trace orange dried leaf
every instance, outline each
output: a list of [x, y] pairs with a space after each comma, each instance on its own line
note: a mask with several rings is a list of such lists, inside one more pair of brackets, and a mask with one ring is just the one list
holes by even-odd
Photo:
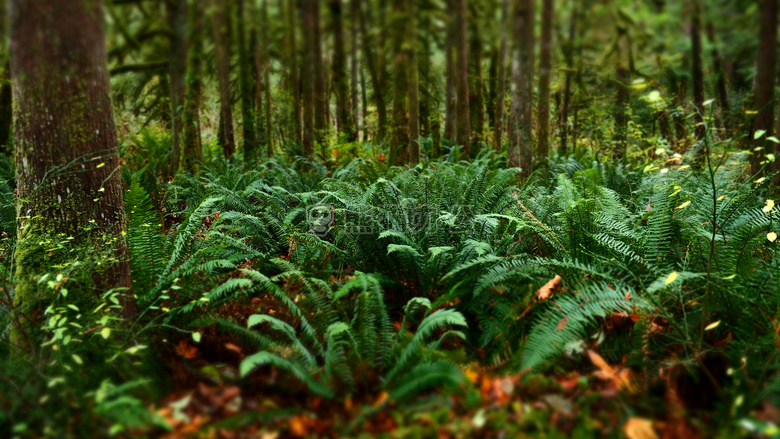
[[549, 298], [553, 291], [560, 283], [562, 279], [560, 275], [555, 275], [555, 277], [549, 281], [536, 292], [537, 298], [541, 301], [545, 300]]
[[653, 427], [653, 421], [645, 418], [636, 417], [632, 417], [625, 423], [623, 430], [626, 435], [629, 439], [657, 439], [659, 438]]
[[557, 327], [557, 331], [561, 331], [565, 326], [568, 321], [568, 317], [564, 317], [559, 323]]

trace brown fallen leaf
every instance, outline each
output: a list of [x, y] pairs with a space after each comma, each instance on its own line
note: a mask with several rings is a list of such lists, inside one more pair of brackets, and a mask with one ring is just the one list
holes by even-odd
[[179, 343], [176, 348], [176, 352], [180, 355], [187, 359], [193, 359], [196, 355], [198, 350], [197, 347], [190, 346], [186, 339], [182, 339]]
[[557, 331], [561, 331], [565, 326], [568, 321], [568, 317], [564, 317], [559, 323], [557, 327]]
[[623, 430], [628, 439], [660, 439], [653, 427], [653, 421], [649, 419], [637, 417], [632, 417], [625, 423]]
[[548, 299], [551, 295], [553, 291], [560, 283], [562, 279], [561, 276], [556, 274], [554, 278], [550, 280], [536, 292], [538, 300], [542, 301]]

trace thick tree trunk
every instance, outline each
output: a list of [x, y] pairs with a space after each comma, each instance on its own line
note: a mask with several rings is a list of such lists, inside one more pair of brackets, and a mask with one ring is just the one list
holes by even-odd
[[[693, 90], [694, 106], [696, 113], [695, 119], [696, 123], [695, 130], [697, 139], [703, 139], [706, 134], [705, 108], [703, 108], [704, 96], [704, 80], [702, 56], [701, 27], [701, 12], [698, 0], [692, 0], [691, 30], [692, 70]], [[703, 153], [705, 149], [701, 148], [699, 151]]]
[[512, 113], [508, 130], [509, 138], [509, 167], [521, 167], [521, 175], [527, 177], [533, 171], [533, 144], [532, 117], [533, 95], [534, 47], [534, 0], [516, 0], [513, 23], [514, 42], [516, 55], [513, 64], [513, 78], [512, 85], [513, 89]]
[[313, 26], [312, 34], [313, 56], [314, 101], [315, 135], [316, 142], [320, 145], [322, 154], [325, 155], [326, 140], [328, 133], [328, 113], [329, 105], [326, 82], [326, 70], [324, 66], [322, 50], [322, 39], [320, 9], [320, 0], [311, 1], [310, 3]]
[[505, 104], [506, 64], [507, 36], [509, 21], [509, 0], [502, 0], [502, 13], [499, 49], [497, 55], [497, 84], [495, 96], [495, 106], [493, 119], [493, 146], [495, 150], [500, 151], [502, 147], [503, 127]]
[[482, 69], [482, 46], [481, 35], [479, 24], [478, 8], [472, 8], [472, 13], [470, 18], [468, 27], [470, 30], [469, 34], [468, 67], [469, 92], [468, 96], [469, 104], [469, 118], [471, 125], [471, 150], [477, 149], [482, 139], [485, 121], [484, 88], [484, 81]]
[[345, 50], [345, 44], [343, 28], [343, 22], [342, 5], [341, 0], [330, 0], [330, 9], [333, 20], [334, 43], [333, 50], [332, 75], [333, 86], [336, 96], [336, 120], [339, 133], [343, 136], [346, 141], [351, 142], [356, 139], [356, 134], [354, 128], [353, 114], [350, 105], [350, 85], [347, 73], [347, 60]]
[[420, 162], [420, 114], [419, 91], [419, 80], [417, 54], [417, 33], [415, 0], [405, 0], [406, 11], [408, 16], [408, 30], [406, 33], [406, 46], [409, 53], [408, 73], [409, 107], [409, 130], [408, 163], [413, 166]]
[[730, 126], [730, 120], [728, 94], [726, 82], [726, 74], [723, 63], [718, 47], [715, 30], [711, 20], [707, 26], [707, 35], [711, 45], [711, 52], [713, 72], [717, 75], [716, 85], [718, 97], [718, 102], [720, 106], [721, 122], [727, 130]]
[[233, 126], [233, 117], [231, 101], [230, 84], [230, 25], [221, 1], [213, 0], [210, 6], [210, 15], [215, 49], [215, 53], [219, 91], [221, 114], [221, 120], [224, 137], [222, 145], [224, 156], [229, 159], [235, 151], [235, 144]]
[[574, 0], [572, 7], [572, 14], [570, 20], [567, 46], [565, 52], [565, 58], [567, 69], [564, 88], [563, 105], [561, 112], [560, 124], [561, 128], [561, 134], [560, 155], [565, 156], [568, 154], [568, 142], [569, 126], [568, 122], [569, 116], [569, 110], [571, 99], [571, 87], [575, 71], [574, 60], [574, 50], [576, 34], [576, 24], [578, 16], [578, 1]]
[[[270, 158], [274, 156], [274, 140], [271, 87], [270, 76], [270, 45], [268, 29], [270, 23], [267, 9], [268, 0], [264, 0], [262, 7], [262, 18], [263, 22], [262, 41], [262, 46], [258, 45], [257, 48], [258, 53], [257, 56], [263, 59], [261, 65], [254, 67], [262, 69], [263, 86], [265, 97], [262, 101], [264, 107], [262, 113], [258, 107], [258, 113], [264, 114], [265, 120], [258, 119], [258, 124], [261, 125], [265, 124], [265, 134], [266, 156]], [[260, 76], [260, 72], [258, 72], [258, 83]], [[259, 98], [257, 103], [260, 104]]]
[[395, 165], [403, 165], [408, 161], [409, 129], [409, 73], [410, 69], [409, 60], [409, 51], [406, 45], [406, 34], [408, 30], [407, 23], [409, 19], [406, 6], [407, 0], [393, 0], [392, 30], [393, 44], [393, 118], [390, 151], [391, 162]]
[[[62, 243], [59, 233], [70, 238], [70, 244], [84, 252], [103, 255], [103, 265], [86, 274], [92, 278], [68, 283], [68, 302], [82, 304], [82, 312], [90, 313], [90, 305], [96, 305], [99, 296], [114, 288], [127, 288], [122, 305], [126, 316], [135, 315], [127, 246], [125, 239], [126, 222], [119, 168], [118, 143], [110, 90], [105, 43], [102, 2], [83, 0], [64, 1], [54, 0], [12, 0], [10, 9], [11, 37], [11, 72], [14, 83], [16, 168], [19, 219], [17, 248], [15, 253], [16, 283], [15, 305], [31, 322], [30, 328], [43, 317], [43, 310], [55, 300], [55, 294], [37, 280], [56, 264], [66, 262], [72, 255], [51, 249], [48, 238]], [[23, 340], [22, 334], [15, 334], [14, 343]]]
[[202, 160], [202, 146], [199, 115], [202, 90], [202, 81], [201, 77], [203, 44], [202, 35], [204, 26], [203, 5], [200, 1], [194, 1], [189, 4], [190, 14], [190, 31], [189, 35], [190, 45], [188, 52], [185, 99], [182, 117], [182, 149], [179, 164], [179, 172], [197, 172], [198, 162]]
[[368, 19], [366, 10], [361, 9], [360, 18], [360, 29], [362, 37], [362, 45], [372, 87], [373, 91], [374, 99], [377, 110], [377, 134], [374, 142], [383, 142], [385, 138], [387, 126], [387, 113], [380, 69], [382, 65], [379, 60], [379, 56], [374, 51], [377, 42], [367, 30], [367, 23]]
[[188, 0], [177, 0], [167, 3], [168, 20], [172, 33], [169, 41], [170, 47], [169, 81], [170, 85], [172, 149], [171, 173], [175, 172], [178, 168], [181, 152], [182, 118], [186, 88], [187, 57], [188, 51]]
[[[451, 14], [447, 28], [447, 34], [445, 44], [446, 79], [445, 114], [444, 139], [455, 142], [455, 129], [457, 108], [456, 91], [456, 78], [457, 74], [455, 66], [455, 51], [456, 31], [457, 21]], [[448, 0], [449, 10], [455, 9], [455, 0]]]
[[359, 16], [359, 0], [349, 0], [350, 4], [350, 18], [351, 22], [350, 31], [350, 97], [355, 140], [360, 140], [361, 125], [359, 115], [358, 78], [359, 63], [358, 60], [358, 46], [359, 28], [358, 24]]
[[[296, 34], [296, 8], [295, 4], [296, 0], [288, 0], [288, 21], [287, 25], [288, 43], [288, 61], [290, 69], [289, 74], [290, 96], [292, 100], [292, 114], [295, 138], [294, 139], [295, 143], [303, 143], [303, 132], [301, 100], [302, 98], [301, 79], [303, 67], [299, 62]], [[301, 0], [297, 0], [299, 9]]]
[[[256, 141], [258, 145], [266, 145], [268, 140], [268, 134], [266, 130], [264, 104], [264, 94], [266, 86], [264, 75], [264, 58], [263, 53], [256, 29], [252, 29], [250, 37], [251, 42], [252, 64], [252, 71], [253, 83], [252, 90], [254, 109], [254, 119], [256, 123]], [[246, 159], [246, 150], [245, 152], [245, 161]]]
[[303, 53], [301, 67], [301, 101], [303, 112], [303, 153], [305, 157], [314, 157], [315, 131], [314, 73], [315, 44], [314, 39], [314, 4], [319, 0], [299, 0], [299, 11], [301, 15], [301, 24], [303, 44]]
[[[767, 153], [776, 153], [777, 149], [772, 141], [768, 143], [765, 139], [773, 134], [774, 124], [774, 94], [776, 61], [778, 14], [778, 0], [764, 0], [761, 9], [760, 40], [757, 61], [757, 71], [754, 94], [756, 115], [753, 122], [753, 131], [764, 130], [766, 134], [755, 141], [755, 147], [763, 146], [766, 148], [755, 152], [751, 157], [751, 169], [753, 173], [759, 172]], [[774, 167], [778, 169], [779, 162], [775, 160]]]
[[252, 165], [256, 163], [258, 158], [257, 149], [258, 144], [257, 139], [256, 121], [254, 111], [255, 102], [254, 101], [255, 97], [252, 92], [250, 80], [251, 72], [254, 67], [250, 62], [250, 58], [247, 45], [246, 29], [244, 17], [245, 13], [244, 0], [236, 0], [236, 12], [237, 34], [239, 65], [239, 84], [241, 92], [242, 125], [243, 145], [244, 161], [248, 164]]
[[460, 146], [462, 155], [467, 158], [470, 154], [471, 136], [469, 97], [468, 70], [467, 29], [467, 15], [466, 0], [454, 0], [456, 7], [455, 13], [457, 24], [456, 30], [457, 66], [456, 91], [457, 98], [456, 113], [456, 136], [455, 140], [456, 146]]
[[535, 158], [538, 163], [542, 163], [549, 156], [550, 142], [550, 87], [552, 68], [552, 31], [554, 11], [553, 0], [543, 0], [540, 52], [539, 99], [537, 113], [538, 122], [537, 131], [537, 145]]

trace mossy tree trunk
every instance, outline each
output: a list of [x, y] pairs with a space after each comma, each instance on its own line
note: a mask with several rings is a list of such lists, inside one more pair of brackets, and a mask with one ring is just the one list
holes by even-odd
[[294, 135], [294, 139], [297, 144], [303, 142], [303, 133], [301, 99], [301, 76], [302, 68], [299, 62], [299, 56], [297, 44], [296, 7], [296, 1], [300, 7], [300, 0], [288, 0], [288, 5], [287, 24], [286, 29], [288, 46], [287, 54], [289, 69], [289, 83], [291, 103], [291, 112], [293, 120]]
[[200, 106], [202, 90], [202, 82], [201, 78], [203, 45], [202, 34], [204, 26], [203, 7], [199, 0], [192, 0], [189, 5], [190, 13], [190, 30], [189, 34], [190, 46], [188, 52], [185, 99], [182, 117], [182, 149], [179, 164], [179, 172], [191, 173], [197, 171], [198, 163], [203, 158], [200, 125]]
[[314, 157], [315, 131], [314, 72], [314, 13], [313, 5], [318, 0], [299, 0], [299, 8], [303, 45], [301, 68], [301, 102], [303, 113], [303, 121], [302, 125], [303, 133], [303, 153], [305, 157]]
[[[702, 139], [706, 136], [705, 108], [703, 107], [704, 97], [704, 79], [702, 55], [701, 26], [701, 8], [698, 0], [692, 0], [691, 26], [690, 30], [691, 42], [692, 70], [693, 94], [694, 102], [695, 120], [696, 124], [695, 129], [697, 139]], [[700, 148], [699, 151], [704, 152], [704, 148]]]
[[186, 88], [187, 59], [188, 47], [188, 0], [177, 0], [167, 3], [168, 22], [171, 29], [169, 40], [169, 53], [170, 57], [169, 66], [170, 97], [171, 103], [171, 132], [172, 150], [171, 173], [177, 171], [181, 153], [182, 119]]
[[457, 23], [455, 32], [457, 55], [457, 64], [456, 91], [457, 100], [456, 109], [456, 125], [455, 142], [461, 149], [461, 153], [466, 157], [470, 155], [471, 135], [469, 96], [468, 67], [467, 28], [467, 11], [466, 0], [454, 0], [456, 7], [454, 13]]
[[330, 0], [329, 8], [332, 16], [334, 37], [332, 71], [332, 80], [336, 98], [336, 118], [338, 131], [346, 141], [351, 142], [356, 139], [356, 133], [354, 127], [353, 113], [351, 107], [350, 85], [349, 78], [347, 74], [347, 59], [345, 49], [345, 44], [343, 18], [343, 10], [341, 0]]
[[313, 63], [314, 109], [315, 138], [321, 149], [321, 153], [325, 156], [326, 139], [328, 135], [328, 111], [329, 107], [328, 92], [326, 82], [326, 70], [324, 65], [322, 49], [322, 41], [320, 0], [310, 2], [312, 23], [313, 27], [312, 32], [312, 45], [313, 53], [311, 58]]
[[553, 0], [544, 0], [542, 8], [542, 19], [540, 49], [539, 90], [539, 96], [537, 112], [538, 125], [537, 126], [537, 137], [536, 160], [540, 165], [549, 155], [550, 143], [550, 88], [552, 68], [552, 55], [553, 51], [552, 36], [552, 32], [554, 12]]
[[10, 156], [13, 149], [13, 144], [11, 141], [11, 129], [13, 121], [12, 114], [12, 91], [10, 79], [9, 51], [7, 5], [7, 0], [0, 0], [0, 152], [3, 152]]
[[406, 41], [405, 45], [409, 53], [408, 75], [409, 105], [409, 130], [408, 163], [413, 166], [420, 162], [420, 113], [419, 90], [419, 78], [417, 52], [417, 30], [415, 0], [406, 0], [405, 5], [408, 17], [406, 37]]
[[239, 70], [239, 85], [241, 92], [242, 126], [243, 144], [244, 161], [248, 164], [252, 165], [256, 163], [258, 158], [257, 149], [258, 144], [257, 139], [256, 121], [254, 111], [255, 97], [252, 92], [250, 79], [253, 66], [250, 61], [250, 56], [248, 51], [246, 29], [244, 16], [245, 16], [244, 0], [236, 0], [236, 16]]
[[408, 158], [409, 130], [409, 74], [410, 68], [406, 34], [408, 30], [407, 23], [410, 18], [407, 13], [406, 0], [393, 0], [391, 21], [393, 48], [393, 120], [391, 136], [390, 152], [391, 162], [396, 165], [402, 165], [406, 163]]
[[210, 12], [211, 24], [214, 41], [216, 63], [221, 115], [221, 127], [224, 137], [221, 145], [226, 158], [230, 158], [235, 151], [235, 145], [233, 125], [233, 117], [230, 88], [230, 24], [223, 3], [218, 0], [213, 0], [210, 6]]
[[[270, 22], [268, 14], [268, 0], [264, 0], [262, 7], [262, 45], [256, 45], [256, 59], [261, 59], [263, 62], [255, 66], [262, 70], [264, 97], [262, 103], [258, 96], [257, 105], [264, 104], [262, 112], [258, 106], [258, 114], [264, 115], [265, 119], [258, 119], [258, 123], [261, 127], [265, 123], [265, 136], [266, 154], [268, 158], [273, 157], [274, 153], [274, 144], [273, 125], [272, 102], [270, 75], [270, 56], [271, 52], [268, 28]], [[260, 71], [257, 71], [258, 83], [260, 82]]]
[[350, 94], [352, 117], [354, 126], [355, 140], [359, 140], [361, 128], [360, 124], [359, 113], [358, 80], [359, 72], [358, 50], [359, 28], [358, 24], [359, 16], [359, 9], [360, 5], [359, 0], [349, 0], [351, 25], [350, 30]]
[[385, 138], [387, 126], [387, 111], [380, 69], [383, 68], [379, 58], [381, 54], [381, 50], [375, 51], [377, 45], [377, 39], [367, 31], [368, 10], [361, 8], [360, 13], [360, 23], [361, 41], [366, 64], [368, 71], [377, 112], [377, 131], [375, 141], [382, 142]]
[[50, 290], [43, 291], [36, 279], [53, 269], [52, 250], [44, 242], [61, 234], [72, 238], [71, 246], [92, 246], [93, 252], [107, 255], [103, 269], [92, 273], [91, 285], [77, 282], [69, 288], [69, 300], [80, 301], [80, 297], [95, 297], [113, 288], [127, 288], [123, 303], [125, 316], [135, 315], [127, 246], [125, 239], [126, 223], [119, 166], [117, 133], [111, 99], [104, 30], [102, 2], [91, 0], [12, 0], [10, 9], [11, 37], [11, 72], [14, 83], [16, 164], [18, 196], [18, 241], [15, 255], [16, 285], [15, 306], [34, 323], [42, 317], [44, 308], [54, 300]]
[[499, 47], [497, 55], [496, 89], [493, 116], [493, 147], [498, 150], [502, 149], [502, 141], [504, 125], [503, 121], [504, 117], [505, 103], [506, 67], [507, 31], [509, 20], [509, 9], [508, 11], [509, 0], [502, 0], [502, 11], [500, 37]]
[[[454, 15], [450, 14], [447, 26], [447, 32], [444, 46], [445, 50], [446, 83], [445, 86], [445, 106], [444, 139], [451, 141], [455, 141], [455, 130], [457, 107], [456, 82], [457, 71], [455, 65], [455, 55], [456, 33], [457, 20]], [[455, 7], [455, 0], [448, 0], [448, 9], [452, 11]]]
[[479, 5], [471, 2], [472, 6], [468, 24], [469, 33], [468, 34], [469, 43], [468, 56], [468, 75], [469, 89], [468, 93], [469, 107], [469, 118], [471, 125], [471, 149], [476, 149], [482, 140], [485, 121], [484, 88], [484, 84], [482, 58], [483, 51], [480, 24]]
[[576, 26], [578, 15], [578, 0], [572, 0], [572, 10], [569, 25], [568, 34], [564, 54], [567, 70], [565, 76], [565, 82], [563, 94], [563, 106], [561, 110], [560, 122], [561, 132], [561, 141], [559, 149], [561, 155], [566, 156], [568, 152], [568, 146], [569, 124], [568, 122], [572, 91], [572, 82], [575, 74], [574, 55], [576, 32]]
[[[775, 145], [772, 141], [767, 142], [765, 139], [773, 134], [774, 124], [774, 87], [776, 79], [775, 75], [777, 55], [778, 0], [764, 0], [761, 9], [761, 18], [759, 40], [759, 48], [757, 58], [757, 72], [754, 93], [755, 105], [754, 110], [758, 111], [753, 121], [753, 131], [764, 130], [765, 134], [754, 142], [754, 147], [766, 147], [751, 156], [751, 169], [753, 173], [759, 172], [767, 153], [775, 153]], [[775, 166], [780, 165], [776, 160]]]
[[521, 175], [527, 177], [533, 169], [533, 148], [532, 115], [533, 93], [534, 49], [534, 0], [516, 0], [514, 5], [513, 26], [514, 59], [512, 66], [512, 108], [508, 129], [509, 167], [521, 167]]

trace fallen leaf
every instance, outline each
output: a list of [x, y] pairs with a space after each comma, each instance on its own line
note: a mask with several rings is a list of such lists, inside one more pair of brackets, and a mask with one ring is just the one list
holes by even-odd
[[720, 325], [721, 321], [717, 321], [715, 322], [714, 322], [705, 327], [705, 331], [708, 331], [714, 329]]
[[623, 430], [628, 439], [658, 439], [658, 436], [653, 427], [653, 421], [649, 419], [637, 417], [632, 417], [625, 423]]
[[549, 298], [553, 291], [560, 283], [562, 279], [561, 276], [556, 274], [554, 278], [550, 280], [536, 292], [537, 298], [541, 301], [545, 300]]
[[198, 350], [195, 346], [190, 346], [186, 339], [182, 339], [176, 348], [176, 352], [180, 355], [187, 359], [193, 359], [196, 355]]
[[672, 274], [671, 272], [665, 281], [664, 280], [664, 285], [668, 285], [675, 281], [677, 279], [678, 275], [678, 273], [676, 272], [672, 272]]
[[564, 317], [559, 323], [557, 327], [557, 331], [561, 331], [565, 326], [568, 320], [568, 317]]
[[777, 238], [777, 233], [773, 232], [769, 232], [767, 235], [767, 239], [771, 242], [774, 242]]
[[389, 395], [387, 391], [382, 391], [377, 399], [374, 404], [374, 407], [377, 407], [381, 405], [388, 399]]
[[305, 415], [297, 415], [290, 419], [289, 424], [290, 428], [290, 432], [293, 436], [300, 437], [305, 437], [308, 433], [307, 420]]

